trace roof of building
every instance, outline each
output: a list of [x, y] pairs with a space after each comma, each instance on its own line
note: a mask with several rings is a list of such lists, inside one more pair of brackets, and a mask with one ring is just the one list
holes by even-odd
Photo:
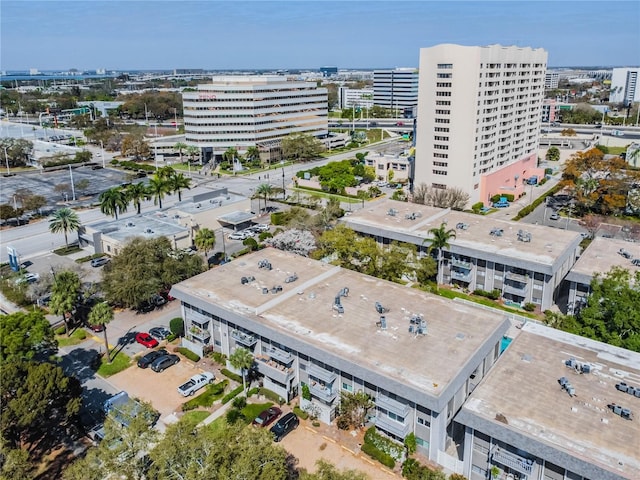
[[[401, 233], [415, 238], [414, 243], [421, 243], [423, 239], [430, 237], [429, 230], [440, 226], [444, 221], [447, 225], [447, 229], [454, 229], [457, 237], [449, 241], [452, 251], [456, 252], [456, 247], [468, 250], [518, 259], [547, 265], [552, 264], [569, 250], [577, 247], [581, 239], [579, 233], [539, 225], [525, 224], [497, 218], [403, 202], [384, 199], [370, 204], [342, 220], [350, 227], [359, 230], [358, 226], [366, 226]], [[529, 242], [517, 240], [519, 231], [530, 234]], [[502, 229], [501, 236], [489, 234], [495, 229]], [[466, 228], [457, 228], [458, 223]]]
[[206, 211], [217, 209], [224, 206], [241, 202], [247, 199], [245, 196], [240, 195], [229, 192], [226, 188], [222, 188], [208, 192], [198, 194], [175, 205], [171, 210], [190, 215], [199, 214]]
[[[590, 283], [595, 274], [604, 274], [611, 270], [612, 267], [617, 266], [630, 270], [632, 273], [640, 269], [640, 267], [635, 266], [631, 263], [633, 259], [640, 258], [640, 243], [632, 243], [622, 240], [596, 237], [585, 250], [572, 268], [566, 278], [568, 280], [586, 284]], [[631, 258], [626, 258], [621, 252], [628, 254]]]
[[[464, 367], [470, 367], [470, 361], [482, 347], [486, 357], [508, 327], [508, 321], [501, 315], [458, 303], [414, 289], [271, 248], [267, 248], [186, 280], [174, 286], [171, 294], [189, 303], [196, 299], [236, 313], [289, 337], [387, 377], [433, 398], [441, 395]], [[426, 335], [409, 334], [410, 320], [414, 314], [422, 315], [426, 323]], [[349, 295], [341, 298], [345, 313], [339, 314], [333, 307], [336, 298], [345, 286]], [[381, 320], [375, 302], [385, 307], [386, 331], [376, 324]], [[259, 268], [258, 263], [264, 259], [271, 263], [272, 269]], [[256, 277], [253, 281], [241, 285], [241, 277]], [[280, 285], [283, 291], [273, 294], [270, 289]], [[287, 284], [287, 279], [296, 274], [298, 279]], [[475, 370], [475, 363], [464, 379]]]
[[[630, 409], [636, 415], [640, 414], [640, 399], [615, 388], [620, 381], [640, 388], [640, 354], [533, 323], [528, 323], [466, 402], [456, 420], [500, 440], [589, 478], [640, 478], [640, 458], [638, 454], [640, 442], [640, 422], [627, 420], [613, 413], [607, 406], [613, 403]], [[579, 364], [591, 365], [591, 373], [578, 373], [580, 369], [566, 367], [565, 362], [573, 357]], [[559, 384], [560, 377], [565, 377], [575, 389], [575, 396], [570, 396]]]
[[188, 229], [178, 224], [176, 220], [172, 218], [164, 212], [155, 212], [157, 213], [139, 215], [122, 219], [104, 221], [91, 224], [87, 226], [121, 243], [135, 237], [154, 238], [183, 234], [189, 231]]

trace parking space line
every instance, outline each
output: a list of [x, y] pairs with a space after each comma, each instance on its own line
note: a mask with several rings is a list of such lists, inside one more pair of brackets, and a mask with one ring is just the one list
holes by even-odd
[[305, 429], [311, 432], [316, 433], [318, 432], [310, 427], [306, 426], [304, 426]]
[[322, 438], [335, 444], [337, 444], [337, 442], [333, 439], [323, 435]]
[[385, 469], [381, 467], [379, 467], [379, 469], [391, 476], [396, 476], [395, 473]]
[[356, 453], [345, 446], [343, 445], [340, 446], [340, 447], [345, 450], [349, 452], [353, 455], [354, 455], [355, 457]]
[[364, 456], [361, 455], [357, 458], [359, 458], [370, 464], [375, 466], [376, 465], [373, 461], [368, 458]]

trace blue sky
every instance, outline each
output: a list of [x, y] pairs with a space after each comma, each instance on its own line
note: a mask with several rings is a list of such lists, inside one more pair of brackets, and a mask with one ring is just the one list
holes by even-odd
[[208, 1], [154, 0], [102, 1], [98, 0], [52, 1], [3, 0], [0, 4], [0, 70], [41, 69], [161, 69], [184, 68], [224, 69], [279, 68], [316, 68], [326, 65], [351, 68], [418, 66], [420, 48], [443, 43], [470, 45], [496, 44], [541, 47], [549, 51], [549, 66], [619, 66], [640, 64], [640, 1], [497, 1], [347, 1]]

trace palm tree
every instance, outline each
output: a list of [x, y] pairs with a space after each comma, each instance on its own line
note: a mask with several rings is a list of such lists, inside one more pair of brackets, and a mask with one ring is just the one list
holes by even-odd
[[188, 148], [187, 144], [186, 144], [182, 142], [178, 142], [174, 145], [174, 149], [177, 150], [178, 150], [180, 157], [180, 163], [183, 163], [183, 150], [187, 149]]
[[165, 194], [169, 193], [170, 191], [169, 183], [166, 179], [156, 175], [150, 178], [148, 189], [148, 193], [151, 195], [154, 200], [154, 204], [159, 204], [159, 208], [162, 209], [162, 200]]
[[257, 187], [256, 192], [257, 195], [263, 195], [265, 204], [265, 208], [266, 210], [267, 202], [267, 198], [271, 196], [273, 193], [273, 188], [270, 184], [266, 183], [262, 183]]
[[107, 302], [99, 302], [91, 310], [88, 317], [89, 324], [94, 325], [103, 325], [103, 329], [104, 339], [108, 362], [111, 363], [111, 360], [107, 335], [107, 326], [113, 319], [115, 317], [112, 309]]
[[126, 211], [128, 206], [128, 198], [124, 191], [119, 187], [113, 187], [101, 193], [99, 197], [100, 207], [101, 212], [106, 215], [115, 216], [116, 221], [118, 218], [118, 214]]
[[[194, 157], [200, 153], [200, 149], [197, 147], [192, 145], [188, 145], [190, 146], [187, 146], [186, 151], [187, 155], [189, 155], [190, 163], [194, 163], [193, 162]], [[202, 164], [202, 155], [201, 157], [201, 166]]]
[[181, 192], [183, 188], [190, 189], [191, 179], [185, 177], [182, 173], [178, 174], [175, 173], [167, 178], [170, 190], [174, 193], [178, 192], [179, 201], [181, 201]]
[[69, 271], [63, 271], [54, 275], [54, 281], [51, 292], [50, 309], [53, 314], [62, 316], [65, 326], [67, 337], [69, 334], [69, 326], [68, 322], [72, 312], [76, 305], [80, 288], [80, 279], [76, 273]]
[[53, 233], [58, 233], [63, 232], [65, 239], [65, 245], [68, 249], [68, 232], [77, 231], [81, 228], [81, 223], [77, 213], [69, 208], [64, 207], [54, 212], [49, 222], [49, 230]]
[[149, 199], [149, 194], [147, 186], [142, 182], [137, 183], [128, 185], [125, 190], [127, 201], [133, 202], [137, 210], [137, 214], [141, 214], [141, 201]]
[[194, 240], [195, 244], [198, 249], [204, 250], [205, 256], [206, 257], [209, 250], [213, 249], [216, 240], [214, 231], [210, 229], [206, 228], [201, 228], [197, 233]]
[[243, 388], [246, 392], [246, 377], [245, 373], [253, 366], [254, 360], [252, 353], [248, 350], [244, 348], [240, 347], [233, 352], [229, 357], [229, 362], [235, 369], [240, 369], [242, 373], [243, 384]]
[[248, 161], [253, 163], [255, 161], [260, 159], [260, 152], [257, 146], [251, 146], [247, 148], [246, 154], [245, 156]]
[[174, 167], [169, 166], [165, 166], [158, 169], [155, 174], [159, 177], [161, 178], [168, 179], [172, 176], [176, 174], [175, 169], [172, 168]]
[[437, 250], [438, 272], [438, 283], [441, 283], [442, 273], [442, 252], [444, 248], [450, 248], [449, 241], [451, 239], [456, 238], [456, 233], [455, 229], [446, 230], [446, 223], [442, 223], [439, 227], [430, 229], [428, 233], [432, 236], [428, 250], [430, 254], [433, 250]]

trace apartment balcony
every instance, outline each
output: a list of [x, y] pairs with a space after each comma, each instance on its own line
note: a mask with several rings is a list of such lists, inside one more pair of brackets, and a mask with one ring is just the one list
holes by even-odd
[[469, 270], [474, 266], [471, 262], [462, 260], [454, 257], [455, 258], [451, 258], [451, 264], [452, 266], [464, 269]]
[[409, 434], [411, 430], [411, 426], [405, 423], [401, 423], [391, 419], [383, 414], [379, 413], [375, 418], [374, 422], [377, 428], [379, 428], [398, 437], [405, 438]]
[[517, 282], [525, 284], [528, 283], [529, 278], [527, 275], [515, 273], [516, 272], [506, 271], [505, 274], [506, 278]]
[[330, 385], [338, 378], [336, 374], [314, 364], [309, 364], [306, 369], [307, 372], [310, 378], [310, 381], [315, 380], [325, 384]]
[[387, 397], [386, 395], [378, 394], [375, 400], [376, 407], [378, 407], [391, 412], [404, 418], [409, 414], [410, 410], [410, 406], [397, 400]]
[[463, 271], [451, 270], [450, 274], [452, 279], [453, 279], [469, 283], [471, 280], [472, 276], [470, 272], [468, 271]]
[[200, 328], [195, 322], [188, 329], [187, 336], [201, 343], [208, 344], [210, 340], [211, 336], [208, 330], [204, 328]]
[[266, 356], [279, 362], [285, 365], [290, 365], [295, 357], [290, 353], [274, 347], [270, 347], [264, 352]]
[[277, 382], [287, 385], [289, 381], [294, 375], [294, 370], [279, 363], [266, 356], [256, 356], [256, 362], [257, 368], [260, 374], [272, 379]]
[[323, 401], [328, 404], [331, 404], [336, 398], [338, 394], [337, 388], [333, 388], [330, 386], [322, 384], [316, 381], [309, 381], [309, 390], [311, 395]]
[[510, 452], [499, 447], [495, 446], [491, 452], [491, 459], [494, 461], [528, 476], [532, 473], [534, 463], [531, 459], [526, 459], [516, 454]]
[[517, 296], [524, 297], [526, 296], [528, 289], [528, 284], [524, 284], [518, 283], [509, 284], [505, 283], [503, 287], [503, 291]]
[[258, 341], [257, 337], [238, 330], [234, 330], [231, 332], [231, 336], [236, 342], [248, 347], [252, 347]]

